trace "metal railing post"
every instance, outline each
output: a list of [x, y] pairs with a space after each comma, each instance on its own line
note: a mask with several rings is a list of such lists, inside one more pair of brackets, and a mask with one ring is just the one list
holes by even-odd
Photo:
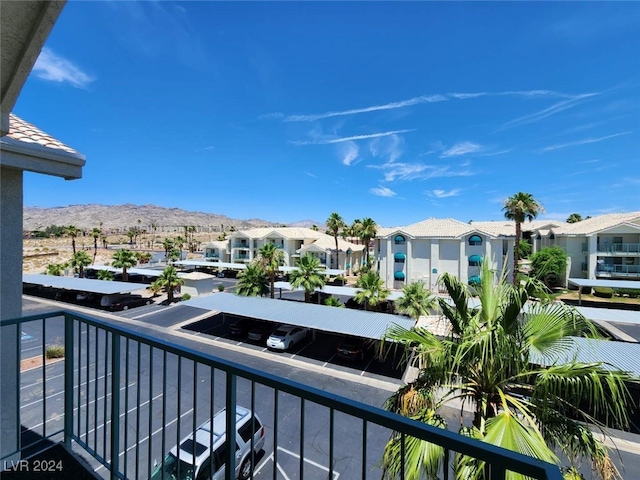
[[67, 449], [71, 449], [71, 443], [73, 428], [73, 394], [74, 390], [73, 385], [74, 361], [74, 319], [68, 314], [64, 314], [65, 330], [65, 349], [64, 372], [64, 442]]
[[110, 443], [111, 471], [111, 479], [118, 479], [119, 467], [120, 439], [119, 433], [120, 433], [120, 362], [120, 335], [114, 332], [112, 335], [112, 349], [111, 388], [111, 427], [110, 432], [111, 436]]
[[237, 379], [234, 373], [227, 372], [226, 377], [226, 442], [227, 446], [225, 456], [225, 462], [226, 466], [225, 473], [225, 480], [235, 480], [236, 431], [236, 391]]

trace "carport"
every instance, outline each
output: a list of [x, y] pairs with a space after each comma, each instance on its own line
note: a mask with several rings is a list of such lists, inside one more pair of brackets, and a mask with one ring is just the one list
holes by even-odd
[[609, 280], [591, 279], [569, 278], [567, 283], [577, 286], [579, 294], [578, 305], [581, 305], [582, 298], [581, 295], [582, 287], [608, 287], [612, 288], [635, 289], [640, 289], [640, 282], [628, 280]]
[[23, 284], [29, 284], [55, 288], [65, 290], [92, 293], [105, 295], [129, 293], [136, 290], [145, 289], [148, 285], [139, 283], [122, 282], [70, 277], [36, 274], [25, 275], [23, 277]]
[[[162, 274], [163, 270], [150, 269], [138, 268], [128, 268], [126, 272], [130, 275], [137, 275], [149, 277], [158, 277]], [[104, 265], [90, 265], [92, 266], [85, 267], [85, 271], [88, 270], [99, 272], [97, 271], [105, 270], [109, 271], [113, 273], [122, 273], [122, 268], [118, 268], [110, 266]]]
[[[331, 295], [340, 295], [354, 297], [362, 289], [350, 287], [330, 286], [325, 285], [323, 288], [314, 290], [316, 291]], [[289, 282], [278, 281], [274, 283], [274, 288], [279, 289], [280, 298], [282, 298], [282, 293], [283, 289], [289, 291], [304, 291], [300, 288], [294, 289]], [[387, 300], [394, 301], [403, 296], [403, 292], [399, 291], [391, 291], [386, 298]]]
[[405, 317], [381, 313], [347, 309], [297, 302], [290, 302], [258, 297], [243, 297], [228, 293], [216, 293], [209, 296], [193, 299], [182, 303], [187, 306], [223, 313], [223, 322], [225, 314], [240, 316], [278, 323], [290, 324], [315, 330], [378, 340], [382, 339], [388, 328], [395, 324], [407, 329], [413, 328], [415, 321]]
[[200, 260], [183, 260], [179, 261], [176, 261], [171, 264], [181, 266], [202, 266], [214, 268], [225, 269], [229, 269], [242, 270], [246, 269], [246, 265], [241, 263], [237, 263], [215, 262]]

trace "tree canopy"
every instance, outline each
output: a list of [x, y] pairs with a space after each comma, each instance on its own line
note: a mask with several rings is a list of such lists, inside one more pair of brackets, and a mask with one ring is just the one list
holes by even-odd
[[292, 271], [289, 276], [292, 288], [303, 288], [305, 293], [305, 302], [310, 303], [312, 295], [315, 289], [324, 287], [326, 281], [326, 277], [320, 273], [319, 269], [320, 263], [317, 257], [307, 253], [297, 261], [297, 269]]
[[515, 284], [517, 280], [518, 263], [520, 256], [520, 244], [522, 235], [521, 230], [521, 225], [527, 220], [531, 221], [537, 217], [539, 213], [544, 212], [543, 208], [531, 194], [523, 192], [518, 192], [506, 200], [503, 207], [503, 211], [506, 218], [515, 222], [515, 241], [514, 254], [513, 277], [513, 283]]
[[[601, 362], [582, 363], [572, 358], [572, 336], [597, 338], [596, 328], [570, 306], [556, 302], [529, 302], [525, 314], [523, 308], [531, 293], [541, 286], [532, 278], [516, 286], [507, 283], [505, 273], [496, 278], [486, 262], [482, 265], [481, 282], [476, 288], [480, 306], [470, 307], [471, 294], [467, 286], [451, 275], [445, 273], [440, 279], [452, 300], [439, 299], [440, 309], [451, 325], [450, 334], [443, 339], [422, 328], [406, 329], [395, 325], [387, 332], [386, 339], [409, 347], [423, 368], [414, 382], [402, 387], [386, 401], [385, 408], [440, 428], [448, 428], [440, 409], [450, 404], [461, 411], [461, 434], [560, 465], [556, 451], [561, 451], [569, 467], [578, 466], [583, 458], [590, 459], [594, 470], [605, 480], [618, 476], [606, 446], [593, 430], [607, 431], [597, 418], [607, 418], [618, 427], [627, 426], [627, 407], [631, 401], [625, 383], [632, 380], [629, 375]], [[393, 434], [386, 447], [383, 459], [385, 478], [396, 478], [402, 467], [401, 450], [405, 450], [404, 467], [407, 480], [437, 478], [445, 454], [442, 448], [413, 438], [406, 438], [403, 446], [401, 436]], [[483, 463], [473, 458], [457, 455], [453, 463], [455, 479], [485, 479], [486, 472]], [[523, 479], [521, 475], [507, 472], [506, 479]]]

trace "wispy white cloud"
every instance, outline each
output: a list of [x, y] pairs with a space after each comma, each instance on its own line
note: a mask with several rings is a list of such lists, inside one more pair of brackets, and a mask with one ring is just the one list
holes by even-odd
[[208, 146], [203, 149], [207, 151], [212, 150], [213, 150], [217, 147], [213, 146]]
[[318, 114], [296, 115], [290, 115], [285, 118], [285, 122], [298, 122], [313, 121], [333, 117], [364, 113], [401, 108], [421, 104], [439, 102], [447, 100], [446, 96], [440, 95], [432, 95], [428, 96], [422, 96], [416, 97], [406, 100], [379, 105], [340, 111], [335, 111]]
[[576, 106], [586, 99], [598, 95], [598, 93], [589, 93], [585, 94], [577, 95], [568, 99], [556, 103], [551, 106], [537, 112], [520, 117], [519, 117], [504, 124], [497, 130], [505, 130], [505, 129], [526, 124], [533, 123]]
[[347, 166], [350, 166], [357, 160], [359, 152], [359, 147], [355, 142], [351, 141], [343, 144], [339, 148], [342, 159], [342, 163]]
[[313, 178], [317, 178], [317, 176], [316, 175], [309, 172], [305, 172], [306, 175]]
[[453, 189], [449, 191], [447, 191], [439, 189], [435, 189], [431, 191], [426, 191], [427, 195], [437, 198], [445, 198], [449, 197], [458, 196], [461, 190], [459, 189]]
[[399, 135], [396, 134], [386, 137], [375, 138], [370, 142], [369, 147], [371, 154], [375, 157], [383, 157], [387, 160], [385, 161], [393, 163], [399, 158], [400, 158], [403, 152], [401, 147], [403, 142], [402, 138]]
[[602, 137], [594, 138], [593, 137], [585, 139], [567, 143], [548, 146], [543, 148], [541, 151], [551, 151], [568, 147], [581, 145], [595, 143], [609, 139], [633, 133], [632, 131], [626, 131]]
[[440, 156], [442, 158], [446, 158], [456, 156], [464, 155], [474, 153], [481, 151], [484, 148], [478, 144], [470, 142], [462, 142], [452, 146], [444, 151]]
[[384, 171], [384, 181], [391, 182], [398, 180], [406, 181], [417, 180], [424, 180], [432, 178], [460, 176], [471, 176], [475, 174], [471, 169], [456, 167], [455, 169], [448, 166], [428, 165], [420, 163], [411, 163], [396, 162], [392, 163], [386, 163], [382, 165], [370, 165], [369, 168], [379, 169]]
[[391, 197], [396, 196], [396, 192], [395, 192], [390, 189], [386, 187], [378, 186], [380, 187], [372, 188], [370, 189], [370, 193], [371, 193], [377, 196], [387, 197]]
[[34, 66], [33, 71], [38, 78], [59, 83], [68, 83], [77, 88], [85, 88], [96, 79], [85, 72], [78, 66], [69, 60], [57, 54], [47, 47], [44, 47], [41, 52]]
[[310, 145], [329, 144], [333, 144], [358, 140], [362, 140], [383, 137], [389, 136], [401, 133], [405, 133], [410, 132], [416, 129], [406, 129], [404, 130], [400, 130], [369, 134], [338, 138], [320, 138], [312, 140], [306, 141], [292, 141], [291, 143], [298, 145]]

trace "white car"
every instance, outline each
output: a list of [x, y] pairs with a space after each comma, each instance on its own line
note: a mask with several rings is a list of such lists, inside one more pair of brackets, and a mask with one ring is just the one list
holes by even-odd
[[289, 350], [293, 345], [302, 341], [309, 335], [309, 329], [290, 325], [281, 325], [269, 336], [266, 342], [267, 347], [271, 349], [282, 350]]
[[[193, 433], [186, 437], [164, 457], [161, 463], [157, 464], [149, 480], [218, 480], [225, 479], [226, 441], [226, 416], [224, 408], [214, 416], [213, 421], [208, 421], [203, 424]], [[247, 480], [254, 475], [255, 457], [263, 448], [265, 441], [265, 431], [261, 420], [250, 410], [237, 405], [236, 410], [236, 469], [234, 479]], [[252, 435], [253, 437], [253, 456], [251, 450]]]

